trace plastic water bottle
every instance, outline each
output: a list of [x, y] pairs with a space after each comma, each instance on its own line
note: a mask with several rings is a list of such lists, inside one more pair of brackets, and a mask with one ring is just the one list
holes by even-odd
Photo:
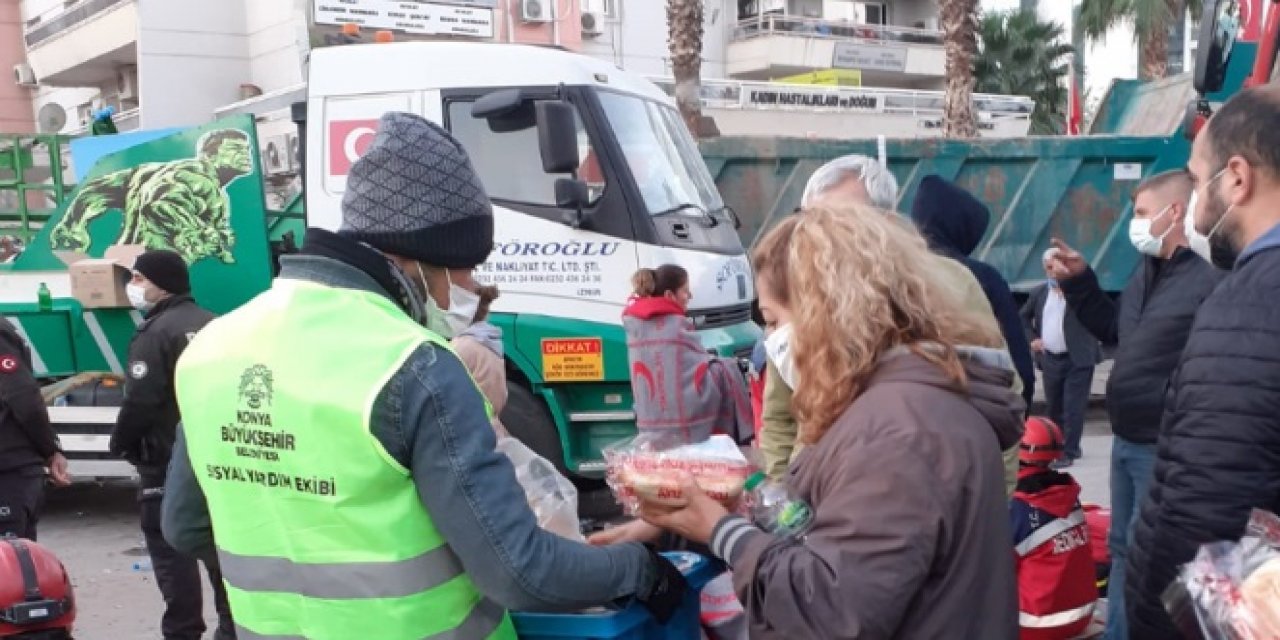
[[763, 472], [756, 472], [749, 477], [744, 486], [748, 496], [748, 503], [755, 525], [777, 536], [792, 539], [801, 539], [811, 528], [814, 517], [811, 507], [792, 492], [785, 484], [769, 480]]
[[143, 559], [133, 563], [132, 570], [136, 572], [149, 572], [153, 570], [151, 560], [149, 559]]
[[51, 293], [46, 283], [41, 282], [38, 289], [38, 307], [39, 311], [44, 312], [52, 311], [52, 298]]

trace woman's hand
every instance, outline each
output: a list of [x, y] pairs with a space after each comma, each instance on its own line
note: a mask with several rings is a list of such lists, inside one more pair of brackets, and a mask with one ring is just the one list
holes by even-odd
[[654, 542], [662, 535], [662, 529], [638, 519], [617, 526], [611, 527], [591, 535], [588, 539], [588, 543], [595, 546], [603, 546], [633, 542], [647, 543]]
[[686, 474], [681, 483], [682, 494], [687, 498], [684, 506], [674, 508], [668, 505], [645, 501], [641, 499], [639, 515], [644, 521], [672, 532], [689, 540], [703, 544], [708, 544], [716, 525], [729, 513], [726, 508], [703, 492], [691, 475]]

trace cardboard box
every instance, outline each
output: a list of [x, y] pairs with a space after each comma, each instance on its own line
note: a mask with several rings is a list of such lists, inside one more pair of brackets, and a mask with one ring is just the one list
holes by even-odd
[[72, 296], [86, 309], [131, 307], [124, 288], [131, 278], [131, 267], [138, 256], [147, 249], [141, 245], [114, 245], [107, 248], [103, 258], [92, 258], [80, 252], [54, 252], [68, 266]]

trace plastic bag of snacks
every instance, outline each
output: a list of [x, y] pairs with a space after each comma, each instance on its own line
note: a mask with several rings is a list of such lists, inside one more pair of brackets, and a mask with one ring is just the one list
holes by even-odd
[[1164, 594], [1165, 605], [1185, 636], [1192, 638], [1201, 637], [1211, 640], [1280, 640], [1280, 519], [1275, 514], [1254, 509], [1244, 535], [1238, 543], [1220, 542], [1203, 545], [1194, 560], [1183, 566], [1176, 581]]
[[517, 439], [510, 437], [499, 438], [496, 449], [510, 459], [515, 469], [518, 482], [524, 491], [530, 507], [534, 513], [541, 528], [566, 538], [584, 543], [585, 539], [581, 533], [578, 515], [578, 494], [574, 485], [558, 471], [552, 463], [538, 455]]
[[755, 468], [745, 457], [735, 442], [729, 436], [715, 435], [700, 443], [684, 444], [666, 434], [643, 434], [604, 449], [607, 468], [607, 480], [616, 497], [630, 515], [635, 515], [641, 497], [648, 501], [680, 506], [686, 501], [681, 486], [683, 473], [692, 474], [702, 491], [732, 509], [741, 495], [745, 481]]

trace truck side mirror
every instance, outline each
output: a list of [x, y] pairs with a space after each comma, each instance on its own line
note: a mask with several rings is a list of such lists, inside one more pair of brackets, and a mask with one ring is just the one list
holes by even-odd
[[1228, 61], [1240, 27], [1240, 0], [1216, 0], [1205, 4], [1201, 22], [1201, 32], [1199, 36], [1199, 48], [1196, 56], [1193, 83], [1195, 89], [1202, 96], [1220, 91], [1224, 83]]
[[491, 119], [513, 113], [523, 105], [525, 99], [520, 89], [503, 89], [486, 94], [475, 101], [472, 106], [471, 113], [472, 117], [479, 119]]
[[471, 109], [471, 114], [473, 118], [486, 120], [491, 131], [498, 133], [508, 133], [525, 130], [534, 126], [535, 121], [533, 104], [520, 89], [504, 89], [489, 93], [476, 100]]
[[[535, 108], [540, 151], [544, 172], [551, 174], [573, 173], [580, 165], [578, 142], [576, 116], [573, 106], [567, 103], [558, 101], [543, 101], [537, 103]], [[559, 191], [557, 182], [557, 196]]]
[[555, 181], [555, 199], [558, 207], [566, 210], [564, 215], [566, 224], [576, 229], [582, 227], [589, 219], [584, 209], [590, 202], [591, 196], [589, 187], [585, 182], [571, 178], [560, 178]]

